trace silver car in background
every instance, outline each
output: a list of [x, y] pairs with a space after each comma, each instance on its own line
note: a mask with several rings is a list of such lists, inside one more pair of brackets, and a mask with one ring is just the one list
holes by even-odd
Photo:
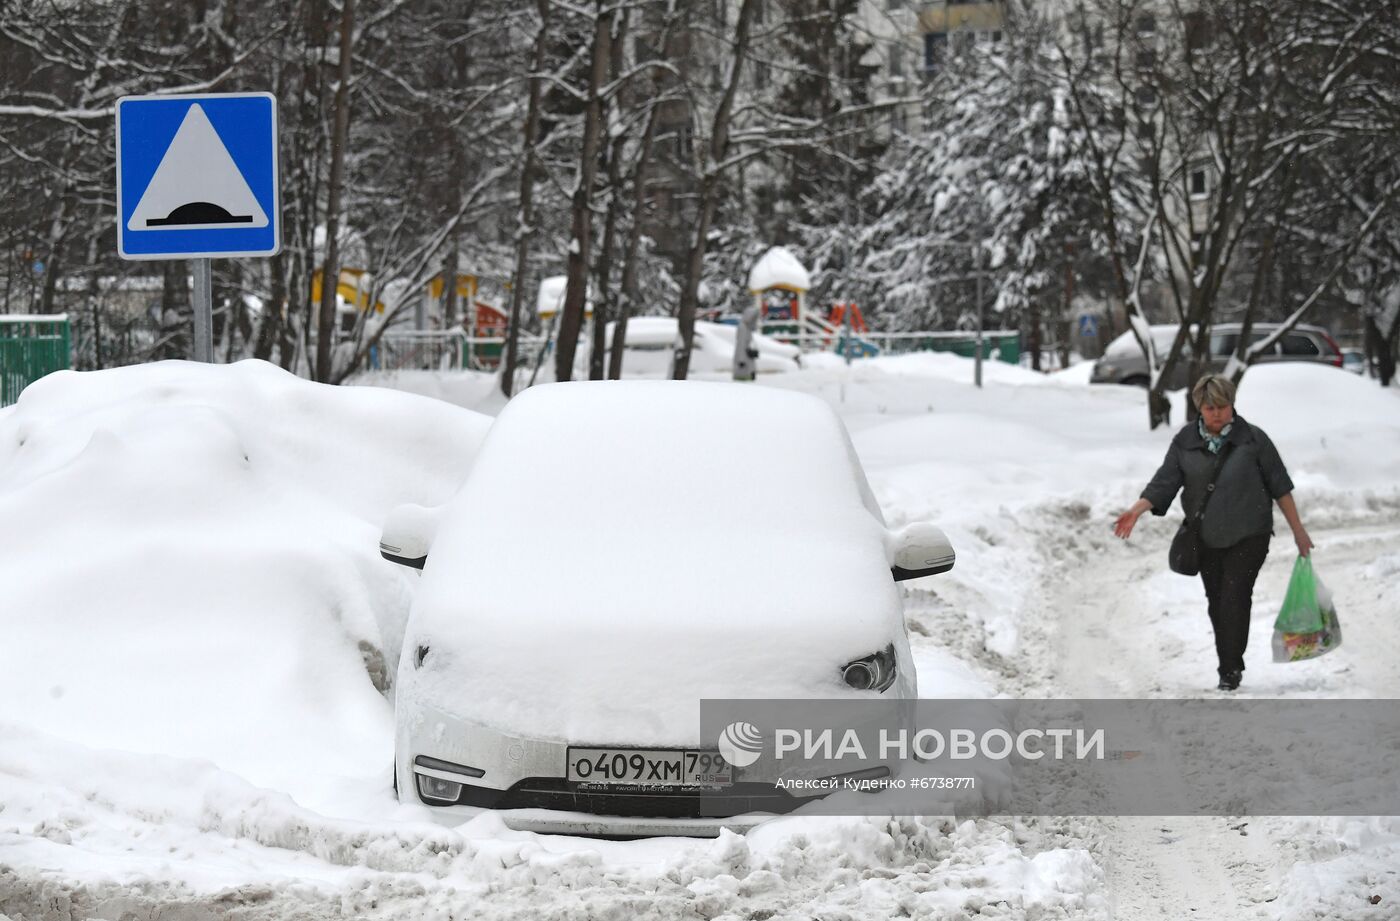
[[[1325, 328], [1300, 324], [1280, 339], [1269, 352], [1259, 358], [1259, 362], [1310, 361], [1342, 367], [1342, 351]], [[1136, 338], [1129, 330], [1113, 340], [1093, 368], [1090, 382], [1149, 386], [1149, 375], [1147, 361]], [[1220, 372], [1238, 347], [1242, 324], [1218, 324], [1211, 329], [1210, 354], [1205, 364], [1207, 370]], [[1165, 357], [1179, 328], [1176, 324], [1151, 326], [1151, 331], [1158, 354]], [[1190, 386], [1189, 343], [1182, 360], [1178, 362], [1167, 384], [1169, 391]], [[1251, 342], [1258, 342], [1276, 331], [1280, 323], [1254, 323], [1251, 328]]]

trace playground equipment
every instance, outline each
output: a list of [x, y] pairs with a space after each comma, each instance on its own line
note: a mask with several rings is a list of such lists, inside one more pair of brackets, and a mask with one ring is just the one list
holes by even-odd
[[811, 285], [810, 274], [790, 251], [780, 245], [769, 249], [754, 265], [749, 273], [748, 288], [759, 310], [763, 331], [770, 334], [782, 332], [781, 326], [796, 330], [805, 314], [805, 296]]
[[[567, 276], [552, 276], [541, 279], [537, 295], [536, 310], [543, 325], [547, 328], [552, 325], [557, 315], [562, 310], [567, 286]], [[586, 317], [591, 317], [593, 310], [593, 305], [590, 296], [585, 299], [584, 311]]]
[[[373, 286], [372, 277], [367, 270], [358, 268], [342, 268], [338, 273], [336, 291], [343, 303], [343, 311], [352, 314], [355, 309], [366, 312], [372, 309], [376, 314], [383, 315], [385, 311], [385, 303], [376, 299], [371, 305], [370, 300]], [[313, 272], [311, 293], [312, 303], [319, 303], [322, 295], [323, 271], [318, 269]]]
[[[456, 293], [461, 309], [461, 327], [467, 333], [459, 360], [462, 366], [478, 370], [492, 370], [500, 364], [503, 348], [501, 342], [495, 341], [504, 339], [508, 322], [507, 314], [501, 309], [479, 299], [479, 278], [473, 274], [459, 273], [457, 277]], [[441, 306], [446, 289], [443, 273], [439, 273], [427, 282], [426, 297], [439, 305], [438, 314], [444, 313]]]

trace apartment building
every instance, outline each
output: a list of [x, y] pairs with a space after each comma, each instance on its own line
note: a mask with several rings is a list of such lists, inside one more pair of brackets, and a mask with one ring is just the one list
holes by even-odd
[[888, 125], [891, 130], [913, 132], [920, 127], [921, 109], [918, 97], [922, 82], [955, 65], [958, 54], [977, 45], [1001, 43], [1008, 15], [1006, 2], [949, 2], [945, 0], [863, 0], [858, 11], [859, 30], [871, 41], [870, 62], [878, 68], [875, 83], [875, 100], [894, 105]]

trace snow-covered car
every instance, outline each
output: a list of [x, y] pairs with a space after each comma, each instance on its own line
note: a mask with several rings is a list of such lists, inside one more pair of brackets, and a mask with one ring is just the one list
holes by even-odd
[[[719, 759], [716, 739], [699, 738], [700, 699], [913, 698], [917, 686], [896, 581], [944, 572], [954, 565], [954, 552], [940, 529], [924, 522], [889, 531], [840, 419], [824, 401], [804, 394], [732, 383], [626, 381], [552, 384], [533, 388], [511, 400], [496, 420], [460, 492], [441, 509], [401, 506], [387, 520], [379, 549], [386, 559], [423, 570], [406, 629], [396, 695], [396, 785], [402, 801], [422, 803], [459, 822], [480, 807], [505, 809], [508, 826], [535, 830], [612, 834], [713, 834], [757, 821], [702, 816], [787, 812], [799, 802], [771, 783], [751, 781]], [[588, 779], [586, 761], [619, 758], [628, 763], [663, 764], [664, 782], [625, 770], [608, 780]]]
[[[678, 320], [670, 317], [635, 317], [628, 321], [624, 350], [623, 377], [669, 378], [672, 355], [678, 339]], [[728, 374], [732, 372], [737, 328], [730, 324], [696, 321], [690, 369], [695, 373]], [[801, 367], [800, 351], [797, 347], [760, 334], [754, 334], [751, 345], [758, 350], [756, 366], [759, 373], [794, 371]], [[611, 345], [615, 324], [609, 323], [606, 330], [607, 342]]]

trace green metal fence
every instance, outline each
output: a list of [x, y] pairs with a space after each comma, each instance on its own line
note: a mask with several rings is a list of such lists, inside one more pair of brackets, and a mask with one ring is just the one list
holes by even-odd
[[66, 314], [46, 315], [0, 315], [0, 408], [14, 403], [27, 385], [50, 372], [71, 368], [71, 335], [69, 319]]

